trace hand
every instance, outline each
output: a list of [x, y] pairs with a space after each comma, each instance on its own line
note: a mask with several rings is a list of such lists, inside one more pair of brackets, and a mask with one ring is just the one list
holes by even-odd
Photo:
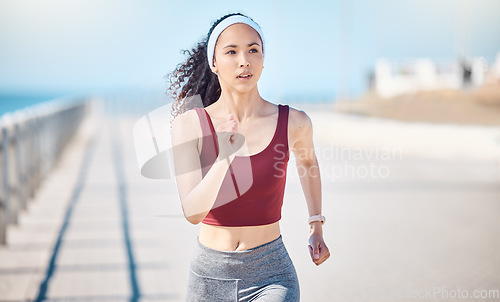
[[234, 157], [237, 150], [243, 145], [244, 139], [242, 135], [238, 133], [238, 127], [237, 123], [234, 119], [233, 114], [229, 114], [227, 121], [219, 125], [216, 130], [217, 137], [219, 149], [218, 159], [223, 159], [228, 157], [232, 160]]
[[330, 253], [328, 248], [325, 243], [322, 235], [315, 233], [311, 233], [309, 237], [309, 244], [308, 246], [312, 261], [318, 266], [325, 261], [330, 257]]

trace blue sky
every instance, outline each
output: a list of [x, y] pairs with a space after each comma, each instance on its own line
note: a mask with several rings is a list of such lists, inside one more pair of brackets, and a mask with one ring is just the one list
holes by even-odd
[[52, 0], [1, 0], [0, 8], [0, 93], [21, 91], [35, 93], [89, 91], [103, 91], [113, 89], [142, 89], [162, 92], [167, 87], [163, 76], [172, 70], [183, 58], [180, 50], [190, 48], [207, 33], [212, 22], [224, 14], [237, 11], [249, 14], [262, 28], [267, 42], [264, 72], [258, 85], [263, 97], [276, 102], [297, 99], [313, 101], [328, 101], [340, 96], [357, 96], [367, 88], [367, 77], [377, 58], [384, 57], [390, 60], [423, 57], [439, 60], [453, 60], [462, 49], [470, 56], [484, 56], [490, 64], [500, 50], [500, 0], [406, 0], [264, 1], [196, 1]]

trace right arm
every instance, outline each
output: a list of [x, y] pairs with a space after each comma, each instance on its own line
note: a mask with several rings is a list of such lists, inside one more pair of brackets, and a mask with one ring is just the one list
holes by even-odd
[[229, 162], [224, 158], [217, 158], [216, 160], [204, 177], [202, 177], [202, 170], [197, 146], [199, 137], [193, 126], [200, 124], [192, 122], [198, 119], [197, 114], [195, 110], [190, 110], [181, 114], [174, 119], [172, 126], [172, 140], [175, 174], [177, 186], [184, 215], [189, 222], [193, 224], [198, 224], [204, 219], [213, 206], [230, 164], [235, 155], [229, 156]]

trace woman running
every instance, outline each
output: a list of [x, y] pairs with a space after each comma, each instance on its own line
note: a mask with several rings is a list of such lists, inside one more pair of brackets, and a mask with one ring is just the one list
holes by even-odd
[[[260, 97], [257, 84], [263, 69], [265, 45], [261, 29], [252, 19], [240, 13], [232, 13], [222, 17], [213, 24], [206, 37], [189, 54], [189, 58], [170, 75], [170, 89], [174, 91], [172, 138], [177, 187], [184, 215], [189, 222], [196, 225], [201, 223], [194, 254], [191, 260], [187, 291], [187, 301], [300, 301], [300, 291], [298, 279], [294, 265], [283, 242], [279, 224], [286, 180], [286, 173], [290, 150], [295, 153], [297, 169], [301, 170], [300, 178], [307, 202], [310, 228], [309, 251], [313, 262], [318, 266], [330, 257], [330, 253], [323, 239], [322, 226], [326, 218], [321, 213], [321, 182], [312, 139], [312, 125], [307, 113], [281, 104], [274, 104]], [[201, 107], [190, 108], [186, 100], [195, 96], [201, 97]]]

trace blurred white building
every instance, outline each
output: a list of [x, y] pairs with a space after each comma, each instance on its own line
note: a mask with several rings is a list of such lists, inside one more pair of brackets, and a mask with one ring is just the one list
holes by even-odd
[[[372, 89], [380, 96], [386, 98], [402, 94], [428, 90], [469, 88], [476, 87], [484, 83], [488, 67], [487, 61], [482, 57], [477, 57], [470, 59], [461, 61], [438, 62], [425, 58], [412, 59], [403, 61], [394, 61], [390, 62], [383, 58], [378, 59], [376, 63]], [[495, 64], [500, 75], [500, 53]]]

